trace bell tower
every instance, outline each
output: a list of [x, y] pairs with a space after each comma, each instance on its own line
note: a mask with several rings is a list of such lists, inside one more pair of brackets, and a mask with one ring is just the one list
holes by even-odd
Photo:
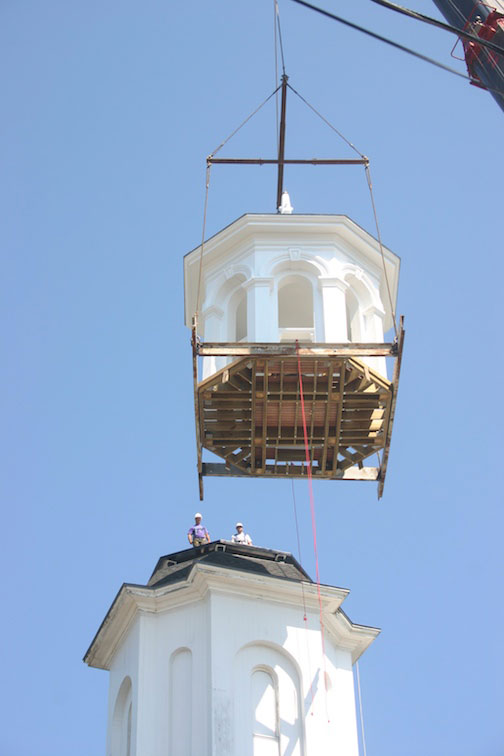
[[110, 672], [108, 717], [107, 756], [313, 756], [358, 756], [358, 737], [352, 666], [377, 636], [378, 629], [352, 623], [341, 607], [349, 591], [332, 586], [320, 585], [320, 605], [316, 586], [290, 553], [219, 541], [160, 558], [147, 585], [123, 584], [84, 658], [88, 665]]

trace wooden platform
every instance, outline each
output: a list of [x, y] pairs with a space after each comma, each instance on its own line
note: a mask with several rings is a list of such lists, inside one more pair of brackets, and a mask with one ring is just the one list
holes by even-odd
[[[204, 344], [193, 341], [196, 425], [200, 495], [203, 499], [202, 476], [307, 477], [307, 464], [303, 431], [297, 351], [294, 343], [264, 344]], [[378, 480], [378, 497], [382, 495], [391, 437], [404, 335], [402, 327], [397, 344], [299, 344], [299, 350], [311, 467], [313, 478], [337, 480]], [[197, 377], [197, 357], [214, 355], [236, 357], [232, 363], [200, 383]], [[365, 355], [395, 357], [394, 377], [391, 382], [369, 367], [359, 358]], [[206, 463], [201, 460], [203, 447], [223, 459], [222, 463]], [[375, 466], [364, 466], [365, 460], [373, 462]]]

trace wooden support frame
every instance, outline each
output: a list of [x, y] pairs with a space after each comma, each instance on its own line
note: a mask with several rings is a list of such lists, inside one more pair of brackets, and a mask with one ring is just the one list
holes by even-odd
[[[378, 498], [382, 497], [388, 461], [404, 340], [403, 318], [398, 338], [394, 343], [323, 344], [308, 342], [298, 343], [199, 343], [193, 324], [193, 366], [198, 476], [202, 500], [204, 476], [264, 477], [268, 478], [305, 477], [308, 473], [300, 417], [300, 402], [297, 354], [300, 358], [309, 436], [310, 465], [314, 479], [378, 481]], [[230, 363], [202, 381], [198, 381], [198, 359], [211, 356], [227, 357]], [[393, 380], [389, 381], [362, 361], [362, 357], [388, 356], [395, 359]], [[222, 458], [223, 463], [203, 462], [203, 448]], [[378, 453], [379, 463], [376, 467], [365, 466], [365, 461]]]

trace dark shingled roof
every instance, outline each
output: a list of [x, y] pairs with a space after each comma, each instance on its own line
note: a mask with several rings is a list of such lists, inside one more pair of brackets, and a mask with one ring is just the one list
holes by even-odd
[[161, 557], [158, 562], [147, 585], [151, 587], [159, 587], [185, 580], [196, 563], [202, 563], [227, 569], [236, 570], [298, 582], [313, 582], [294, 557], [290, 553], [250, 546], [220, 540], [195, 548], [191, 548]]

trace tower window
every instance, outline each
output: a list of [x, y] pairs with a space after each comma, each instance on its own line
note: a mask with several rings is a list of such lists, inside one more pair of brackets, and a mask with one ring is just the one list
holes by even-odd
[[272, 675], [264, 669], [256, 669], [252, 674], [251, 680], [252, 692], [253, 738], [253, 756], [279, 756], [278, 704], [276, 687]]
[[294, 276], [286, 279], [284, 283], [280, 285], [278, 296], [278, 315], [280, 328], [312, 328], [314, 323], [313, 302], [313, 291], [312, 286], [309, 280], [302, 276]]

